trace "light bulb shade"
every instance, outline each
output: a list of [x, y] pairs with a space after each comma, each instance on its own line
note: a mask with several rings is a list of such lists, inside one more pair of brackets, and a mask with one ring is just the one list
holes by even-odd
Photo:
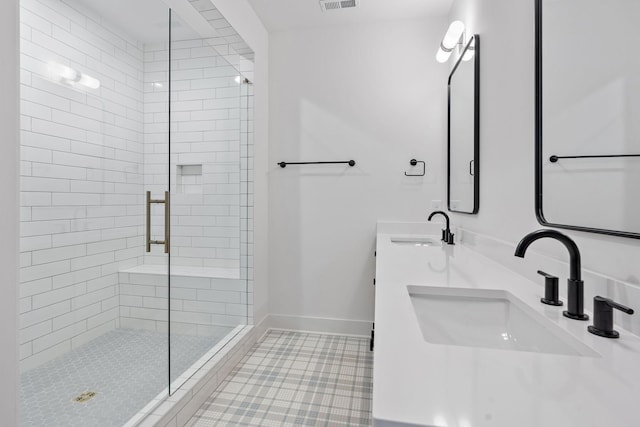
[[436, 57], [437, 62], [442, 63], [443, 63], [447, 62], [451, 54], [451, 51], [446, 51], [442, 49], [442, 47], [441, 46], [438, 50]]
[[462, 60], [466, 62], [467, 61], [471, 60], [474, 57], [475, 51], [474, 49], [467, 49], [467, 50], [464, 54]]
[[100, 86], [100, 81], [97, 79], [92, 77], [85, 74], [81, 74], [81, 76], [79, 80], [78, 79], [78, 84], [79, 84], [91, 89], [98, 89]]
[[453, 21], [450, 25], [442, 41], [442, 46], [446, 49], [450, 50], [454, 48], [459, 41], [465, 29], [464, 23], [460, 21]]
[[78, 73], [74, 70], [68, 66], [53, 62], [49, 62], [49, 69], [52, 74], [54, 78], [59, 78], [72, 81], [78, 77]]
[[463, 61], [467, 61], [471, 60], [474, 56], [475, 52], [475, 38], [473, 37], [472, 36], [471, 40], [468, 45], [465, 49], [462, 59]]
[[79, 85], [92, 89], [98, 89], [101, 85], [99, 80], [86, 74], [80, 72], [65, 65], [53, 62], [49, 62], [49, 70], [51, 74], [51, 78], [56, 81], [75, 87]]

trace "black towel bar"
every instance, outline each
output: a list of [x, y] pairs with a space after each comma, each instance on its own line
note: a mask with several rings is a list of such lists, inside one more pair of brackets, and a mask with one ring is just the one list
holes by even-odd
[[630, 157], [640, 157], [640, 154], [619, 154], [617, 155], [593, 155], [571, 156], [559, 156], [553, 155], [549, 157], [550, 162], [555, 163], [560, 159], [569, 159], [592, 158], [607, 158]]
[[352, 167], [357, 163], [353, 160], [348, 160], [350, 161], [336, 161], [314, 162], [279, 162], [278, 164], [281, 168], [285, 168], [288, 165], [296, 165], [317, 164], [347, 164]]

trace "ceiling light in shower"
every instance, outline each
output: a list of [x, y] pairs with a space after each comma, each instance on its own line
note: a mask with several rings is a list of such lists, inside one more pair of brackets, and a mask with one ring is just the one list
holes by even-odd
[[100, 81], [95, 78], [65, 65], [54, 62], [49, 62], [49, 69], [52, 79], [74, 86], [83, 86], [92, 89], [98, 89], [100, 86]]
[[71, 68], [67, 66], [53, 62], [49, 64], [49, 69], [53, 76], [56, 76], [63, 79], [68, 80], [72, 80], [76, 78], [77, 72]]
[[236, 84], [240, 84], [241, 82], [241, 76], [236, 76], [234, 79], [234, 80]]
[[460, 44], [465, 28], [464, 22], [459, 21], [453, 21], [450, 25], [441, 43], [436, 56], [436, 60], [441, 63], [443, 63], [447, 61], [456, 45]]
[[86, 74], [82, 73], [80, 73], [80, 77], [77, 83], [88, 88], [94, 89], [98, 89], [100, 86], [100, 81], [97, 79]]

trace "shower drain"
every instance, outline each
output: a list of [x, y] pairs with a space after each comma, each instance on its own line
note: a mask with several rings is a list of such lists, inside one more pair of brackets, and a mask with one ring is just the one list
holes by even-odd
[[94, 397], [98, 393], [91, 391], [87, 391], [72, 399], [72, 401], [78, 403], [82, 403], [86, 402]]

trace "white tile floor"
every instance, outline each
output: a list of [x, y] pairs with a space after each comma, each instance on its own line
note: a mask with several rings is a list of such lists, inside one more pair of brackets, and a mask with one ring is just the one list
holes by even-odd
[[[115, 329], [60, 357], [21, 375], [21, 425], [25, 427], [74, 426], [92, 427], [121, 426], [168, 386], [168, 372], [167, 357], [168, 339], [166, 333], [127, 329]], [[173, 334], [171, 338], [172, 378], [177, 377], [234, 328], [221, 327], [217, 336], [199, 337]], [[84, 403], [72, 402], [73, 398], [87, 391], [96, 391], [95, 397]]]
[[372, 354], [369, 350], [369, 339], [363, 338], [280, 331], [271, 331], [245, 357], [188, 423], [188, 427], [246, 426], [371, 426], [372, 372]]

